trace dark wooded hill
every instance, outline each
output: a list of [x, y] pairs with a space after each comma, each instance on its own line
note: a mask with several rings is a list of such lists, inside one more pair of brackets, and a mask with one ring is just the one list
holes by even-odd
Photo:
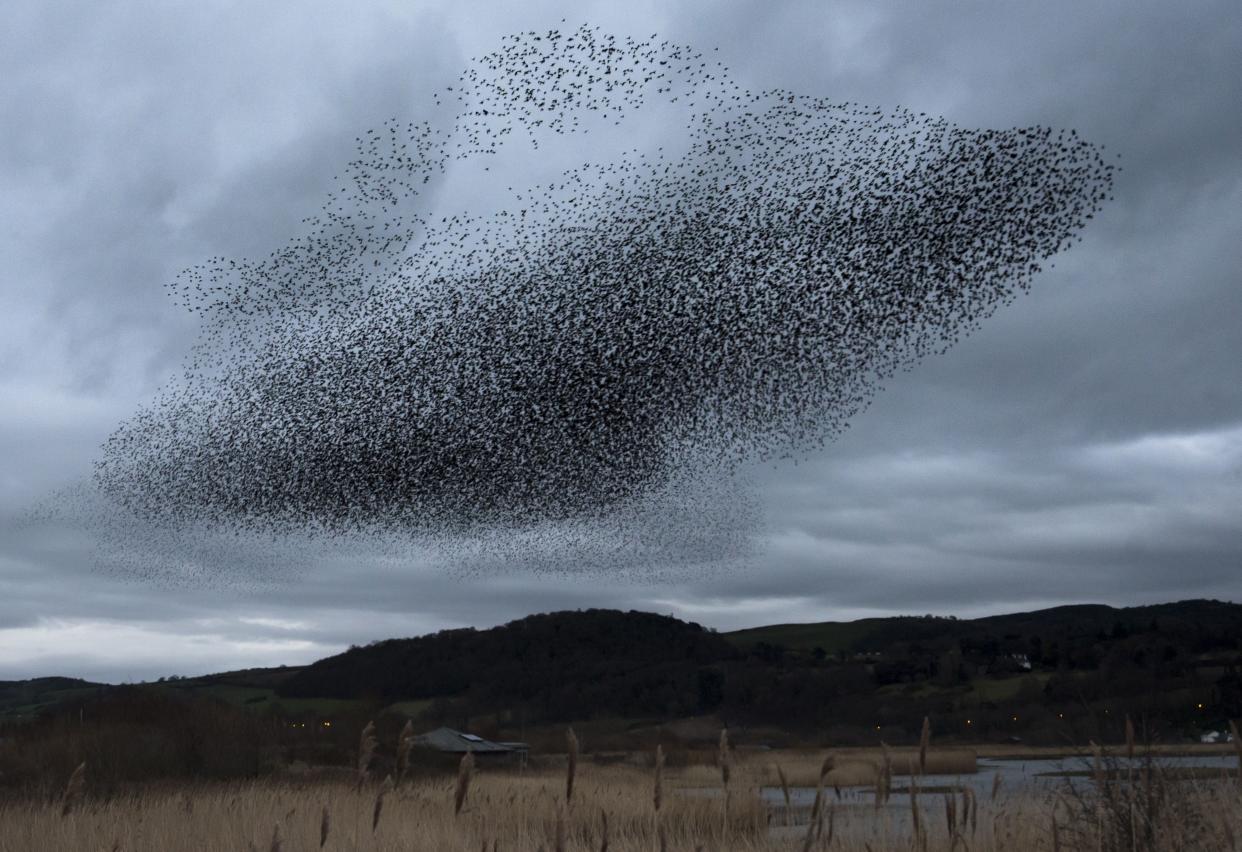
[[617, 715], [686, 715], [714, 708], [719, 702], [719, 687], [718, 664], [744, 656], [733, 643], [699, 625], [652, 613], [593, 610], [534, 615], [489, 630], [459, 629], [408, 639], [392, 639], [354, 648], [306, 667], [276, 687], [280, 697], [378, 698], [388, 700], [464, 696], [477, 706], [528, 704], [534, 716], [561, 719], [607, 712]]
[[[424, 725], [484, 723], [500, 729], [594, 719], [653, 722], [709, 713], [732, 724], [824, 732], [838, 742], [898, 741], [916, 735], [923, 715], [934, 717], [939, 734], [967, 739], [1082, 740], [1121, 724], [1126, 714], [1146, 721], [1157, 735], [1185, 738], [1242, 716], [1242, 605], [1217, 601], [1193, 600], [1134, 608], [1080, 605], [972, 619], [915, 616], [770, 626], [722, 634], [670, 617], [648, 613], [593, 610], [533, 615], [495, 628], [451, 630], [420, 637], [374, 642], [302, 667], [238, 671], [148, 685], [288, 718], [334, 718], [347, 711], [414, 713]], [[48, 678], [0, 684], [0, 717], [30, 718], [69, 701], [89, 700], [105, 687], [80, 681]]]
[[488, 630], [463, 629], [357, 647], [297, 671], [276, 687], [279, 696], [385, 700], [436, 698], [439, 719], [518, 713], [526, 720], [562, 721], [607, 716], [658, 718], [714, 713], [742, 722], [800, 727], [833, 725], [854, 739], [877, 726], [904, 729], [928, 713], [955, 718], [972, 731], [1012, 736], [1068, 718], [1125, 713], [1144, 714], [1184, 730], [1242, 714], [1242, 680], [1239, 676], [1242, 605], [1200, 600], [1122, 609], [1096, 605], [1070, 606], [968, 620], [929, 616], [896, 617], [852, 622], [772, 626], [723, 635], [668, 617], [648, 613], [593, 610], [536, 615]]

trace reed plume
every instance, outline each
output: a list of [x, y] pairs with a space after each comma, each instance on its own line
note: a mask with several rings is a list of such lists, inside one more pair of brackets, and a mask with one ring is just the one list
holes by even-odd
[[398, 737], [397, 752], [397, 784], [403, 782], [409, 769], [410, 756], [414, 741], [414, 730], [412, 720], [407, 720]]
[[474, 768], [473, 752], [467, 751], [459, 765], [454, 796], [454, 815], [460, 814], [467, 795]]
[[573, 728], [569, 727], [567, 731], [567, 763], [566, 786], [566, 805], [572, 802], [575, 778], [579, 754], [579, 743]]
[[374, 722], [370, 720], [364, 728], [360, 736], [357, 766], [357, 784], [359, 788], [368, 780], [370, 767], [378, 741], [375, 735], [375, 727]]
[[85, 783], [86, 764], [83, 760], [72, 773], [63, 792], [61, 813], [62, 817], [68, 816], [83, 792]]

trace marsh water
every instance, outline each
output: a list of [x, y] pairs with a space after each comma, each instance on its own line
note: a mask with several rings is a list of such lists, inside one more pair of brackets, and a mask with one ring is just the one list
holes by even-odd
[[[999, 794], [1052, 791], [1067, 784], [1091, 783], [1089, 778], [1067, 774], [1089, 772], [1092, 768], [1091, 757], [1070, 756], [1059, 758], [1029, 759], [979, 758], [977, 773], [962, 775], [925, 775], [917, 780], [921, 796], [938, 796], [947, 791], [970, 787], [978, 799], [987, 800], [996, 786]], [[1238, 758], [1232, 754], [1158, 757], [1155, 762], [1162, 769], [1220, 771], [1223, 777], [1228, 773], [1237, 774]], [[841, 788], [839, 801], [845, 804], [874, 804], [874, 786]], [[908, 808], [910, 803], [909, 777], [898, 776], [893, 779], [888, 806]], [[790, 806], [795, 810], [812, 807], [816, 790], [812, 787], [790, 788]], [[1142, 768], [1142, 760], [1137, 758], [1129, 762], [1123, 757], [1109, 757], [1107, 767], [1124, 771], [1132, 766], [1137, 771]], [[784, 793], [780, 787], [762, 787], [760, 793], [771, 805], [784, 806]], [[836, 791], [829, 789], [824, 792], [831, 800], [838, 801]]]

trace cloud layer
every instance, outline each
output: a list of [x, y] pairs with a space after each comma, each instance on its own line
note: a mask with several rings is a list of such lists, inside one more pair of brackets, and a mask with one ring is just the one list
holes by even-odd
[[[0, 338], [0, 648], [0, 677], [58, 671], [116, 678], [225, 666], [304, 659], [349, 642], [467, 623], [487, 624], [558, 606], [618, 605], [679, 612], [719, 626], [896, 611], [980, 612], [1080, 599], [1137, 602], [1199, 595], [1238, 597], [1242, 392], [1233, 377], [1242, 358], [1239, 227], [1242, 183], [1236, 86], [1224, 69], [1242, 45], [1240, 25], [1226, 4], [1205, 4], [1192, 16], [1152, 2], [1117, 11], [924, 4], [915, 10], [791, 2], [762, 9], [733, 6], [709, 16], [662, 3], [626, 13], [546, 5], [479, 16], [457, 8], [394, 11], [377, 4], [345, 19], [326, 9], [239, 10], [208, 4], [174, 15], [121, 7], [17, 5], [3, 45], [0, 162], [5, 280]], [[153, 587], [94, 570], [97, 543], [79, 530], [22, 526], [15, 520], [39, 498], [84, 476], [107, 434], [176, 372], [198, 327], [162, 291], [180, 269], [209, 256], [263, 256], [317, 210], [360, 130], [408, 111], [508, 31], [556, 26], [565, 14], [620, 32], [714, 47], [746, 88], [828, 93], [832, 99], [922, 110], [968, 127], [1067, 126], [1123, 155], [1115, 201], [1034, 289], [944, 356], [893, 378], [846, 434], [812, 459], [752, 469], [761, 522], [741, 560], [705, 558], [693, 569], [581, 582], [529, 569], [461, 577], [436, 552], [324, 548], [280, 553], [271, 582], [252, 589]], [[538, 181], [589, 158], [571, 147], [550, 153]], [[130, 666], [137, 645], [160, 646], [171, 650]], [[660, 121], [634, 129], [644, 143], [658, 138]]]

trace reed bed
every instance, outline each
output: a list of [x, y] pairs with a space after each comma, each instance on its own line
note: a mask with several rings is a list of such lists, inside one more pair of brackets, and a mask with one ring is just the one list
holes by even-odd
[[82, 804], [66, 812], [58, 802], [11, 802], [0, 806], [0, 851], [15, 852], [38, 850], [124, 850], [128, 852], [179, 852], [183, 850], [378, 850], [488, 850], [593, 849], [607, 848], [616, 852], [657, 849], [657, 833], [669, 849], [693, 849], [706, 843], [712, 848], [767, 849], [768, 809], [755, 797], [734, 795], [725, 824], [719, 799], [672, 795], [665, 798], [658, 815], [653, 807], [653, 779], [650, 773], [632, 769], [579, 767], [571, 803], [565, 800], [565, 779], [558, 773], [518, 774], [480, 770], [440, 782], [423, 781], [397, 786], [390, 781], [361, 786], [346, 781], [310, 785], [276, 781], [188, 786], [179, 791], [159, 789]]
[[[572, 801], [565, 801], [566, 778], [557, 772], [521, 773], [484, 769], [470, 772], [458, 811], [461, 777], [396, 785], [389, 779], [360, 786], [353, 779], [311, 784], [274, 781], [153, 789], [100, 801], [75, 793], [76, 807], [65, 810], [62, 801], [12, 802], [0, 806], [0, 852], [95, 850], [103, 852], [266, 852], [316, 849], [385, 852], [480, 850], [523, 852], [698, 850], [773, 852], [780, 850], [929, 850], [970, 849], [979, 852], [1113, 848], [1111, 844], [1096, 845], [1091, 811], [1076, 812], [1064, 798], [1000, 793], [994, 798], [922, 793], [912, 797], [910, 807], [845, 806], [820, 785], [815, 804], [792, 819], [774, 818], [775, 812], [735, 775], [731, 778], [727, 811], [718, 773], [716, 796], [692, 795], [680, 773], [661, 768], [663, 788], [656, 809], [656, 777], [651, 769], [577, 766]], [[1190, 784], [1187, 795], [1194, 797], [1195, 849], [1229, 849], [1239, 830], [1237, 784]], [[1165, 812], [1144, 849], [1182, 849], [1190, 810]]]
[[[925, 776], [974, 770], [973, 754], [933, 750], [926, 730], [917, 749], [804, 753], [776, 752], [738, 754], [722, 734], [711, 765], [669, 768], [657, 747], [649, 767], [582, 762], [576, 735], [567, 731], [565, 764], [532, 771], [486, 764], [465, 755], [455, 774], [409, 780], [404, 772], [417, 756], [405, 750], [393, 774], [379, 780], [371, 770], [375, 748], [373, 728], [360, 737], [357, 767], [338, 776], [313, 780], [288, 778], [138, 787], [120, 795], [92, 795], [88, 764], [74, 770], [59, 795], [0, 800], [0, 852], [95, 850], [102, 852], [310, 852], [317, 849], [344, 852], [479, 852], [663, 852], [709, 850], [724, 852], [939, 850], [954, 852], [1125, 850], [1235, 849], [1242, 832], [1242, 752], [1238, 771], [1213, 780], [1179, 778], [1153, 762], [1122, 780], [1113, 765], [1116, 755], [1097, 747], [1089, 785], [1041, 792], [1011, 792], [995, 785], [989, 795], [976, 795], [971, 786], [937, 788], [923, 784]], [[864, 766], [870, 773], [871, 799], [840, 794], [841, 779]], [[813, 802], [791, 806], [790, 787], [813, 788]], [[771, 783], [784, 792], [764, 799], [760, 788]], [[1136, 743], [1131, 732], [1123, 756], [1133, 758]]]

